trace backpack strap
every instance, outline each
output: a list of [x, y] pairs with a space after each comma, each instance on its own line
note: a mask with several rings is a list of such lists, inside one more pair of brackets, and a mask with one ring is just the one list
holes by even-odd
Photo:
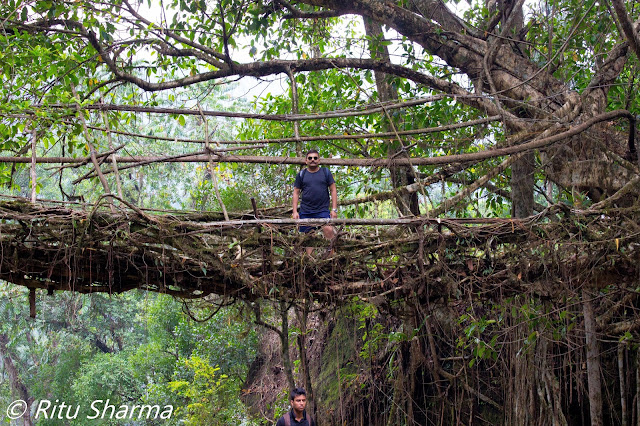
[[[291, 411], [290, 411], [283, 415], [283, 418], [285, 426], [291, 426]], [[315, 422], [309, 413], [307, 413], [307, 417], [310, 426], [315, 426], [316, 424]]]
[[[325, 179], [325, 181], [328, 180], [329, 169], [325, 167], [321, 167], [321, 168], [323, 171], [323, 175]], [[300, 173], [300, 178], [302, 183], [304, 181], [304, 177], [307, 171], [307, 168], [303, 168], [299, 173]]]

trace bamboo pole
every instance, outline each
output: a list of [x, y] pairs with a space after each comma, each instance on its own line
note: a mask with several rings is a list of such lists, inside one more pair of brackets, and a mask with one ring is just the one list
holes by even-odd
[[37, 187], [37, 181], [36, 166], [37, 154], [36, 150], [37, 146], [37, 131], [34, 124], [32, 130], [31, 150], [32, 152], [31, 159], [31, 167], [30, 171], [31, 181], [31, 202], [36, 203]]
[[[124, 198], [123, 196], [120, 175], [118, 171], [118, 167], [115, 153], [111, 156], [112, 170], [115, 177], [117, 193], [120, 198]], [[112, 150], [114, 149], [112, 139], [111, 132], [106, 112], [101, 111], [101, 115], [105, 126], [105, 132], [107, 136], [109, 149]]]
[[412, 217], [408, 218], [384, 219], [349, 219], [345, 218], [327, 219], [278, 219], [236, 220], [209, 222], [197, 223], [204, 231], [206, 228], [233, 227], [264, 225], [292, 225], [303, 226], [338, 225], [361, 226], [388, 225], [439, 225], [452, 226], [464, 224], [498, 224], [519, 227], [523, 224], [529, 223], [525, 220], [519, 219], [493, 218], [476, 219], [470, 218], [448, 219], [418, 217]]
[[[490, 149], [478, 152], [431, 157], [413, 158], [410, 161], [406, 158], [396, 158], [391, 160], [386, 158], [360, 159], [324, 158], [322, 164], [346, 166], [373, 167], [387, 167], [395, 165], [413, 165], [417, 166], [436, 165], [477, 161], [509, 155], [532, 150], [541, 149], [581, 133], [598, 123], [621, 117], [633, 117], [627, 110], [615, 110], [598, 115], [578, 125], [570, 127], [566, 131], [561, 131], [562, 126], [551, 129], [557, 133], [519, 145]], [[298, 157], [245, 156], [224, 155], [226, 156], [215, 156], [214, 161], [219, 162], [246, 163], [282, 164], [305, 164], [305, 159]], [[209, 160], [206, 155], [192, 155], [173, 159], [164, 156], [144, 156], [118, 157], [120, 163], [132, 163], [144, 161], [153, 162], [205, 162]], [[83, 158], [61, 157], [39, 157], [35, 160], [39, 163], [82, 163], [87, 161]], [[30, 159], [23, 157], [0, 157], [0, 162], [13, 163], [28, 163]]]
[[[117, 171], [122, 171], [131, 168], [140, 167], [149, 164], [153, 164], [161, 162], [172, 162], [168, 160], [160, 161], [151, 160], [149, 161], [143, 161], [136, 163], [131, 163], [122, 166], [118, 166]], [[242, 147], [236, 147], [221, 149], [208, 149], [211, 154], [215, 153], [230, 152], [239, 150], [243, 150], [264, 147], [255, 145], [254, 146]], [[167, 157], [169, 159], [178, 159], [188, 157], [192, 155], [204, 155], [208, 151], [200, 151], [196, 153], [185, 154], [181, 154], [173, 156]], [[76, 184], [86, 179], [91, 178], [96, 176], [93, 172], [90, 172], [72, 182]], [[107, 175], [113, 171], [106, 171]], [[117, 147], [116, 150], [120, 150]]]
[[208, 121], [203, 112], [199, 104], [198, 103], [198, 108], [201, 113], [201, 117], [204, 123], [205, 129], [205, 147], [207, 154], [208, 163], [210, 174], [214, 189], [214, 192], [218, 202], [222, 210], [225, 220], [229, 221], [229, 216], [224, 203], [220, 194], [219, 189], [217, 177], [214, 167], [213, 163], [213, 159], [210, 148], [209, 143], [209, 138]]
[[[322, 120], [330, 118], [338, 118], [356, 116], [378, 113], [383, 111], [383, 108], [390, 109], [402, 109], [444, 99], [450, 97], [445, 95], [437, 95], [391, 103], [378, 103], [358, 108], [331, 111], [327, 112], [311, 114], [271, 114], [249, 113], [225, 111], [217, 111], [203, 110], [201, 115], [200, 110], [181, 108], [104, 104], [94, 104], [84, 105], [81, 109], [92, 111], [117, 111], [162, 114], [195, 115], [249, 119], [256, 119], [274, 121], [291, 121]], [[71, 104], [35, 104], [32, 108], [47, 109], [70, 109], [75, 107]]]
[[[299, 111], [298, 95], [297, 86], [294, 75], [290, 67], [289, 69], [288, 67], [287, 72], [291, 85], [292, 115], [298, 115]], [[296, 154], [298, 157], [302, 157], [303, 153], [300, 138], [299, 122], [294, 120], [293, 124], [294, 128], [294, 136], [295, 140]]]
[[[90, 157], [97, 175], [98, 175], [100, 181], [106, 194], [110, 195], [111, 193], [108, 183], [104, 175], [101, 170], [100, 165], [97, 159], [97, 153], [92, 143], [92, 138], [87, 128], [86, 119], [85, 121], [84, 113], [80, 110], [80, 106], [76, 103], [76, 107], [82, 126], [84, 135], [88, 146], [90, 151]], [[107, 202], [112, 212], [116, 212], [112, 202], [111, 197], [108, 197]], [[75, 98], [79, 98], [76, 89], [72, 86], [72, 92]]]
[[[400, 130], [393, 132], [343, 134], [312, 136], [306, 136], [283, 138], [255, 139], [251, 140], [210, 140], [210, 143], [221, 144], [272, 144], [295, 143], [298, 139], [302, 142], [308, 142], [330, 140], [384, 139], [395, 139], [396, 135], [405, 136], [411, 135], [436, 133], [485, 124], [500, 120], [502, 116], [490, 116], [485, 118], [450, 124], [441, 126], [404, 130]], [[111, 133], [126, 136], [147, 139], [169, 141], [179, 143], [188, 143], [203, 144], [206, 142], [202, 139], [182, 138], [167, 136], [150, 135], [111, 129]], [[95, 126], [88, 126], [89, 129], [105, 132], [107, 129]]]

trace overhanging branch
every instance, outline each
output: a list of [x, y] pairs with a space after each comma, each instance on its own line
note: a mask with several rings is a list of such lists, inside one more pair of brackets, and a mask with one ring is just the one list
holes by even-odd
[[[555, 130], [559, 133], [523, 144], [470, 153], [421, 158], [390, 158], [356, 159], [326, 158], [322, 160], [324, 164], [342, 166], [377, 167], [388, 167], [400, 165], [411, 166], [437, 165], [478, 161], [544, 148], [579, 134], [598, 123], [621, 117], [635, 120], [634, 116], [627, 110], [614, 110], [594, 117], [578, 125], [570, 127], [567, 131], [560, 131], [564, 126], [556, 125]], [[291, 164], [305, 164], [305, 158], [295, 157], [251, 156], [219, 155], [213, 157], [215, 162], [236, 163]], [[117, 157], [118, 163], [159, 162], [208, 162], [208, 155], [191, 155], [180, 158], [168, 158], [164, 156], [145, 156]], [[60, 157], [37, 157], [36, 163], [82, 163], [88, 161], [84, 158]], [[0, 157], [0, 162], [13, 163], [27, 163], [33, 160], [26, 157]]]

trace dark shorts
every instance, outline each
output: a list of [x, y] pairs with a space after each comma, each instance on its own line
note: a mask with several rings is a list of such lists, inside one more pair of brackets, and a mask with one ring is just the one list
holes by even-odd
[[[300, 212], [299, 217], [301, 219], [312, 219], [319, 218], [330, 219], [331, 217], [329, 211], [321, 211], [323, 212], [311, 213], [306, 213]], [[319, 226], [300, 226], [300, 232], [307, 233], [319, 229]]]

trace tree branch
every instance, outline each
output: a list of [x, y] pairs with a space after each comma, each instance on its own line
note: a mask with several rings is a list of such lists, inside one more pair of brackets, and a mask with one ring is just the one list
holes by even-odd
[[622, 0], [612, 0], [615, 12], [629, 45], [639, 59], [640, 59], [640, 37], [634, 27], [633, 23], [628, 15], [624, 4]]
[[[541, 149], [581, 133], [598, 123], [621, 117], [634, 118], [632, 114], [625, 110], [615, 110], [598, 115], [561, 133], [562, 125], [556, 125], [551, 130], [557, 132], [549, 136], [518, 145], [470, 153], [421, 158], [396, 158], [392, 159], [384, 158], [360, 159], [326, 158], [322, 160], [324, 164], [332, 165], [368, 167], [387, 167], [401, 165], [436, 165], [477, 161], [509, 155], [532, 150]], [[219, 155], [214, 157], [214, 161], [218, 162], [237, 163], [292, 164], [305, 164], [305, 159], [296, 157], [256, 156], [247, 156]], [[164, 156], [144, 156], [118, 157], [118, 163], [129, 163], [145, 161], [188, 162], [208, 162], [208, 155], [186, 154], [179, 158], [171, 158]], [[37, 157], [36, 163], [79, 163], [86, 162], [86, 158], [60, 157]], [[0, 162], [15, 163], [28, 163], [32, 159], [24, 157], [0, 157]]]

